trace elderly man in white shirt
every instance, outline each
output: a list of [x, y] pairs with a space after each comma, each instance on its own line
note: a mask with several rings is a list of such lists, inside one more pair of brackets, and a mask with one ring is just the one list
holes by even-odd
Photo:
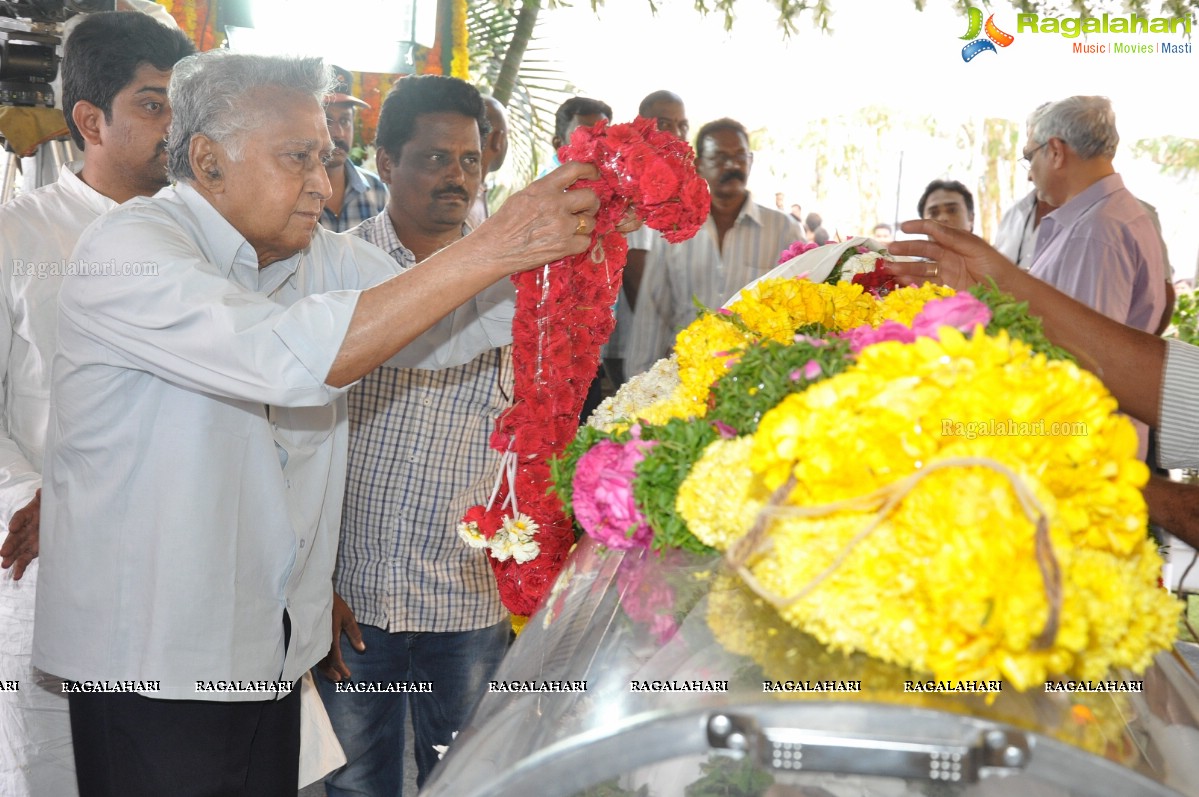
[[[33, 656], [37, 665], [68, 680], [78, 775], [98, 795], [295, 795], [300, 717], [294, 682], [330, 649], [333, 569], [344, 480], [346, 434], [344, 392], [355, 380], [394, 355], [444, 315], [502, 277], [586, 250], [598, 203], [593, 191], [565, 189], [578, 178], [595, 177], [594, 167], [569, 163], [514, 197], [474, 234], [430, 257], [430, 266], [401, 274], [388, 254], [358, 239], [329, 233], [317, 225], [330, 186], [323, 163], [333, 149], [320, 100], [329, 85], [329, 70], [317, 59], [279, 59], [212, 51], [179, 62], [171, 82], [170, 168], [180, 185], [113, 211], [84, 234], [73, 257], [90, 262], [140, 265], [140, 275], [74, 278], [62, 288], [46, 462], [41, 578]], [[432, 357], [408, 365], [438, 366]]]
[[79, 268], [69, 257], [83, 229], [106, 211], [135, 196], [152, 194], [167, 184], [164, 138], [171, 118], [166, 89], [174, 63], [195, 50], [184, 34], [139, 13], [90, 14], [77, 25], [67, 42], [63, 70], [63, 99], [68, 125], [84, 160], [63, 167], [56, 182], [0, 206], [0, 373], [2, 377], [0, 449], [0, 560], [9, 571], [0, 575], [0, 678], [15, 680], [18, 688], [0, 692], [0, 795], [69, 797], [77, 792], [66, 695], [57, 682], [30, 666], [39, 564], [37, 560], [41, 477], [48, 413], [51, 363], [56, 347], [57, 294], [65, 275]]

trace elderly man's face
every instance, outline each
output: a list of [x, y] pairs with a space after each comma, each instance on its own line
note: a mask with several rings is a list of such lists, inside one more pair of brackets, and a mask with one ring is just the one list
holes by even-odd
[[969, 232], [972, 230], [973, 216], [967, 207], [965, 198], [960, 192], [943, 189], [938, 189], [931, 192], [926, 200], [923, 215], [924, 219], [933, 220], [950, 227], [955, 227]]
[[402, 145], [398, 158], [380, 148], [377, 154], [378, 173], [390, 189], [389, 210], [398, 226], [411, 226], [431, 234], [460, 229], [478, 191], [481, 178], [481, 147], [477, 120], [456, 112], [436, 112], [417, 115], [412, 137]]
[[310, 245], [324, 202], [332, 194], [324, 162], [333, 150], [323, 109], [315, 97], [301, 92], [273, 88], [253, 91], [243, 99], [244, 106], [259, 111], [262, 124], [246, 133], [240, 159], [233, 162], [219, 144], [221, 178], [211, 190], [214, 205], [255, 249], [261, 266], [290, 256]]
[[167, 97], [167, 90], [172, 70], [160, 70], [150, 64], [142, 63], [134, 72], [133, 79], [113, 97], [111, 120], [102, 120], [105, 157], [115, 163], [137, 193], [149, 195], [168, 184], [166, 147], [165, 142], [171, 119], [171, 112]]

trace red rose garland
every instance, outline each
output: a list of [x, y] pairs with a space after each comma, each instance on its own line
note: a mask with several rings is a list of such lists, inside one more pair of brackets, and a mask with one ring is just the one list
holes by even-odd
[[550, 487], [549, 459], [563, 450], [574, 437], [586, 393], [598, 369], [600, 350], [615, 326], [612, 309], [619, 294], [628, 245], [616, 228], [630, 206], [649, 227], [661, 231], [666, 241], [677, 242], [693, 237], [705, 221], [711, 205], [707, 185], [694, 171], [694, 153], [688, 144], [656, 129], [655, 122], [640, 117], [631, 123], [608, 126], [603, 120], [592, 128], [576, 128], [570, 144], [559, 150], [559, 160], [595, 164], [601, 177], [574, 184], [595, 190], [600, 204], [590, 251], [512, 276], [517, 293], [513, 333], [515, 380], [514, 406], [498, 419], [490, 447], [504, 454], [503, 474], [489, 505], [471, 508], [458, 529], [468, 544], [488, 548], [503, 604], [516, 615], [532, 615], [557, 576], [574, 541], [572, 524]]

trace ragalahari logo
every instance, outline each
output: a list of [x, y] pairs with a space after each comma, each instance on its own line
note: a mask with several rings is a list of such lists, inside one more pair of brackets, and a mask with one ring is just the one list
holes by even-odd
[[[996, 47], [1008, 47], [1014, 40], [1014, 36], [999, 29], [994, 22], [994, 15], [988, 16], [984, 26], [982, 10], [971, 6], [968, 10], [968, 28], [966, 34], [959, 38], [969, 41], [962, 49], [962, 57], [965, 62], [969, 62], [979, 54], [986, 51], [997, 52]], [[986, 34], [982, 37], [979, 36], [980, 32]]]

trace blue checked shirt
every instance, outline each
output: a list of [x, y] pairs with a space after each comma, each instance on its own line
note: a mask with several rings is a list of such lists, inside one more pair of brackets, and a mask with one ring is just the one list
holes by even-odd
[[[498, 415], [511, 404], [514, 377], [510, 344], [485, 349], [466, 363], [436, 371], [383, 366], [365, 377], [349, 394], [350, 446], [341, 542], [334, 580], [337, 591], [353, 609], [359, 621], [393, 632], [459, 632], [491, 626], [506, 617], [485, 551], [468, 548], [457, 535], [457, 524], [470, 506], [487, 502], [499, 471], [499, 455], [487, 446]], [[390, 253], [406, 269], [415, 266], [414, 254], [401, 244], [385, 211], [351, 232]]]
[[320, 224], [330, 231], [337, 232], [345, 232], [380, 213], [386, 208], [388, 199], [388, 189], [379, 177], [369, 171], [359, 168], [347, 159], [345, 164], [347, 181], [340, 214], [336, 215], [326, 206], [322, 211]]

